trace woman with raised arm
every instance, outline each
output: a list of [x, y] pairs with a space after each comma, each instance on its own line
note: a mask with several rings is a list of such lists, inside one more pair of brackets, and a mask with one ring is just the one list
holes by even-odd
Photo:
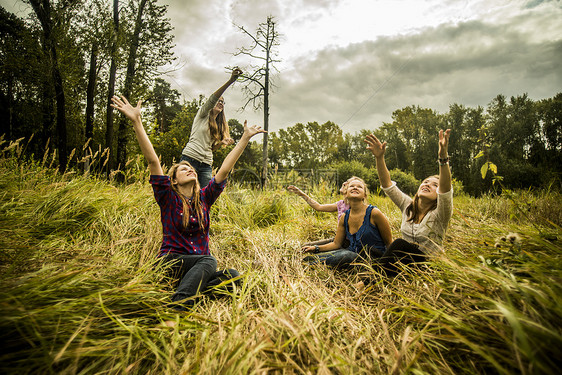
[[209, 243], [209, 229], [210, 221], [209, 212], [212, 205], [224, 189], [228, 174], [253, 136], [264, 132], [260, 127], [244, 125], [244, 132], [239, 142], [227, 156], [214, 178], [205, 186], [201, 188], [197, 179], [197, 172], [188, 162], [183, 161], [170, 167], [169, 176], [164, 174], [157, 155], [143, 127], [141, 117], [141, 100], [135, 108], [123, 97], [113, 96], [111, 105], [131, 120], [140, 148], [148, 163], [151, 176], [149, 181], [152, 186], [157, 203], [160, 207], [163, 232], [163, 239], [158, 256], [164, 263], [171, 262], [170, 276], [177, 280], [177, 289], [172, 299], [177, 310], [186, 310], [194, 304], [194, 297], [208, 288], [239, 275], [237, 271], [232, 269], [216, 272], [217, 260], [210, 254]]
[[206, 187], [212, 177], [212, 172], [213, 152], [223, 146], [232, 145], [234, 141], [229, 134], [229, 128], [224, 111], [225, 102], [222, 96], [226, 89], [235, 82], [242, 73], [239, 68], [235, 68], [232, 72], [229, 80], [214, 92], [202, 106], [197, 113], [194, 119], [189, 139], [182, 152], [181, 161], [186, 161], [190, 163], [197, 173], [200, 187]]
[[448, 224], [452, 216], [453, 200], [453, 195], [449, 165], [448, 144], [451, 130], [439, 130], [439, 150], [438, 154], [439, 174], [428, 177], [421, 183], [413, 199], [401, 191], [391, 179], [384, 157], [387, 143], [382, 143], [372, 134], [367, 136], [366, 141], [369, 149], [375, 157], [377, 170], [383, 191], [402, 211], [401, 233], [403, 238], [395, 240], [388, 248], [381, 260], [383, 267], [392, 275], [397, 272], [399, 263], [405, 264], [422, 262], [426, 261], [426, 257], [443, 251], [441, 247]]
[[[346, 267], [360, 258], [377, 258], [381, 257], [392, 240], [391, 230], [386, 216], [377, 208], [367, 202], [368, 190], [365, 182], [356, 176], [348, 180], [345, 198], [350, 207], [339, 221], [334, 240], [328, 244], [303, 246], [302, 251], [306, 253], [313, 253], [314, 255], [305, 257], [304, 261], [310, 264], [321, 262], [333, 267]], [[348, 248], [341, 248], [345, 239], [349, 240]]]
[[[330, 204], [321, 204], [316, 201], [309, 196], [300, 189], [293, 185], [288, 185], [287, 190], [299, 196], [315, 210], [322, 212], [337, 212], [337, 220], [339, 221], [340, 218], [350, 207], [344, 199], [338, 201]], [[333, 238], [304, 243], [303, 246], [315, 245], [319, 245], [326, 244], [331, 242], [335, 239]], [[348, 181], [344, 181], [339, 191], [345, 197], [346, 192], [347, 188]]]

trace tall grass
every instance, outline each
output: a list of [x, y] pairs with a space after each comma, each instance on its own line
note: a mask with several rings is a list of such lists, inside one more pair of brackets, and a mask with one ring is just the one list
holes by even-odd
[[[163, 269], [153, 262], [161, 240], [159, 213], [143, 170], [137, 169], [127, 186], [115, 186], [105, 180], [70, 172], [60, 174], [39, 163], [26, 162], [8, 149], [0, 160], [0, 255], [0, 339], [4, 347], [0, 355], [0, 372], [11, 374], [80, 374], [277, 373], [343, 373], [548, 374], [557, 372], [562, 340], [560, 199], [555, 192], [516, 192], [511, 197], [455, 198], [455, 212], [445, 241], [446, 255], [419, 269], [407, 269], [394, 279], [386, 279], [375, 270], [365, 271], [372, 281], [362, 293], [352, 286], [360, 279], [356, 272], [338, 273], [323, 267], [307, 267], [300, 263], [299, 243], [333, 236], [336, 222], [334, 214], [316, 213], [299, 198], [281, 190], [255, 191], [229, 185], [212, 210], [211, 248], [221, 267], [237, 268], [242, 274], [242, 284], [236, 291], [220, 297], [202, 296], [192, 311], [179, 314], [166, 307], [171, 291], [163, 278]], [[387, 198], [373, 195], [370, 200], [388, 215], [394, 235], [399, 235], [400, 214]], [[324, 203], [340, 199], [322, 184], [310, 193]], [[520, 241], [496, 241], [509, 232], [519, 232]]]

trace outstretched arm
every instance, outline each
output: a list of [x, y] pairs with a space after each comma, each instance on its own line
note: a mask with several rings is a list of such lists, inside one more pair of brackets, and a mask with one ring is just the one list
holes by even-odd
[[217, 99], [221, 97], [228, 87], [234, 83], [238, 78], [243, 73], [242, 70], [236, 67], [237, 68], [234, 68], [228, 81], [215, 91], [213, 95], [217, 98]]
[[247, 120], [244, 123], [244, 132], [240, 140], [236, 146], [232, 149], [226, 157], [216, 175], [215, 176], [215, 182], [220, 183], [225, 180], [235, 164], [253, 136], [260, 133], [266, 133], [258, 126], [247, 126]]
[[385, 188], [390, 187], [392, 183], [391, 181], [390, 174], [386, 165], [384, 156], [386, 149], [387, 142], [381, 143], [374, 134], [369, 134], [365, 140], [366, 143], [368, 144], [367, 149], [369, 149], [375, 157], [376, 161], [376, 165], [379, 178], [382, 187]]
[[337, 203], [325, 204], [320, 204], [309, 196], [296, 186], [290, 185], [287, 188], [287, 190], [298, 195], [302, 198], [314, 209], [318, 211], [325, 212], [337, 212]]
[[110, 105], [115, 108], [132, 121], [136, 137], [142, 152], [149, 165], [150, 175], [164, 175], [159, 159], [150, 141], [142, 124], [141, 113], [141, 100], [139, 100], [136, 107], [133, 107], [123, 95], [121, 98], [114, 96], [110, 99], [114, 103]]
[[[344, 217], [342, 216], [339, 220], [335, 238], [334, 238], [333, 242], [318, 246], [318, 251], [323, 252], [335, 250], [342, 248], [343, 243], [346, 235], [345, 234]], [[310, 252], [314, 252], [317, 246], [303, 246], [301, 250], [305, 253]]]
[[213, 152], [217, 150], [223, 146], [228, 146], [234, 144], [234, 140], [231, 138], [226, 138], [224, 139], [212, 146], [212, 150]]
[[439, 135], [439, 152], [438, 156], [439, 160], [439, 193], [445, 193], [450, 191], [452, 186], [451, 183], [451, 174], [449, 166], [448, 146], [451, 129], [447, 129], [446, 131], [440, 130]]

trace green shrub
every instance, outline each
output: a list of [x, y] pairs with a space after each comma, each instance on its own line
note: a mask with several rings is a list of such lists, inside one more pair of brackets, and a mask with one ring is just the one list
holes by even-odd
[[346, 161], [332, 164], [328, 168], [336, 169], [338, 174], [338, 183], [339, 185], [351, 177], [356, 176], [362, 178], [366, 182], [368, 187], [371, 192], [378, 191], [380, 186], [380, 185], [377, 173], [375, 169], [366, 167], [360, 162], [356, 160]]
[[412, 196], [415, 195], [421, 182], [412, 175], [408, 173], [402, 171], [398, 169], [394, 169], [390, 171], [391, 180], [396, 182], [398, 187], [405, 193]]

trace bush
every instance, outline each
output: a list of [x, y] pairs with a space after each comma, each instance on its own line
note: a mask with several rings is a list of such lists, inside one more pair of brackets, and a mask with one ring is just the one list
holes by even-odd
[[421, 182], [412, 175], [408, 173], [402, 171], [398, 169], [394, 169], [390, 171], [391, 180], [396, 182], [398, 187], [405, 193], [412, 196], [415, 195]]
[[346, 161], [332, 164], [328, 168], [336, 169], [338, 173], [338, 185], [339, 185], [351, 177], [356, 176], [362, 178], [366, 182], [368, 187], [371, 192], [374, 192], [379, 190], [380, 185], [377, 173], [375, 169], [366, 167], [360, 162], [356, 160]]

